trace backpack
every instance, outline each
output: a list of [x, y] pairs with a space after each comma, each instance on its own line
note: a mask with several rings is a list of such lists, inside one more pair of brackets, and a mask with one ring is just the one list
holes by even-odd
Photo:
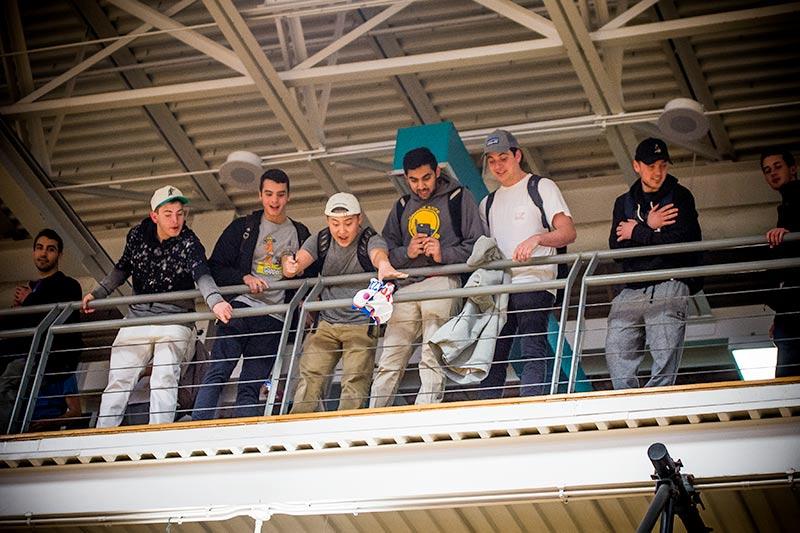
[[[460, 242], [463, 238], [462, 227], [461, 195], [464, 187], [459, 187], [450, 193], [448, 200], [448, 208], [450, 217], [453, 227], [454, 233]], [[400, 198], [395, 205], [395, 214], [398, 220], [398, 224], [402, 229], [402, 216], [404, 212], [411, 195], [407, 194]]]
[[[543, 200], [538, 189], [539, 183], [542, 177], [533, 173], [527, 182], [527, 190], [530, 197], [534, 204], [540, 211], [542, 226], [548, 231], [552, 230], [544, 210]], [[494, 190], [486, 197], [485, 212], [485, 216], [487, 223], [487, 228], [490, 224], [489, 212], [495, 196]], [[557, 278], [562, 279], [567, 277], [569, 270], [567, 263], [562, 263], [557, 265]], [[557, 291], [555, 303], [558, 305], [563, 301], [564, 293], [562, 288]], [[556, 248], [557, 254], [565, 254], [567, 251], [567, 246]]]
[[[357, 257], [360, 265], [365, 272], [374, 272], [375, 268], [369, 256], [368, 249], [369, 240], [377, 233], [370, 227], [365, 227], [360, 233], [357, 239]], [[330, 248], [332, 236], [329, 228], [325, 228], [317, 234], [317, 249], [318, 257], [314, 264], [316, 270], [321, 274], [322, 268], [328, 252]]]

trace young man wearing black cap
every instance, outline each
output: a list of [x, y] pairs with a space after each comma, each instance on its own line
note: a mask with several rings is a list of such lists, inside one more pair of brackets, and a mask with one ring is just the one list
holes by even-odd
[[[306, 226], [288, 217], [286, 211], [290, 198], [290, 181], [288, 175], [281, 169], [269, 169], [261, 176], [259, 193], [262, 209], [235, 220], [220, 235], [208, 263], [216, 282], [223, 286], [246, 284], [250, 289], [250, 293], [239, 295], [232, 300], [233, 308], [251, 308], [282, 304], [286, 299], [286, 291], [270, 289], [270, 284], [283, 279], [281, 257], [294, 254], [310, 234]], [[238, 417], [264, 415], [264, 409], [259, 402], [260, 387], [271, 371], [276, 357], [284, 318], [283, 313], [235, 318], [227, 324], [220, 325], [211, 355], [211, 363], [203, 378], [203, 383], [196, 397], [192, 420], [214, 419], [222, 389], [242, 356], [242, 366], [238, 381], [234, 415]]]
[[[534, 176], [522, 168], [523, 156], [519, 143], [512, 134], [504, 130], [497, 130], [487, 136], [484, 145], [484, 154], [487, 166], [501, 185], [496, 191], [482, 200], [479, 211], [487, 234], [495, 239], [499, 248], [506, 257], [522, 262], [534, 257], [554, 256], [559, 249], [575, 241], [576, 232], [569, 209], [557, 185], [550, 179]], [[527, 396], [544, 394], [549, 388], [548, 369], [549, 349], [546, 338], [548, 315], [555, 301], [555, 291], [540, 290], [509, 295], [507, 320], [497, 339], [491, 370], [480, 386], [487, 388], [480, 394], [484, 398], [502, 397], [507, 370], [505, 362], [508, 358], [514, 336], [520, 336], [523, 365], [520, 395]], [[511, 271], [512, 284], [554, 280], [557, 275], [557, 264], [514, 267]]]
[[[770, 147], [763, 151], [761, 157], [761, 167], [767, 184], [781, 195], [781, 202], [778, 207], [778, 219], [775, 227], [766, 233], [767, 239], [779, 257], [797, 257], [800, 253], [800, 243], [783, 243], [784, 237], [787, 233], [800, 231], [800, 182], [797, 178], [797, 166], [794, 157], [789, 150], [783, 147]], [[800, 271], [794, 270], [778, 272], [780, 279], [780, 287], [769, 295], [768, 305], [776, 312], [771, 332], [778, 352], [776, 371], [776, 377], [800, 375], [800, 293]]]
[[[634, 388], [639, 386], [637, 370], [644, 357], [645, 344], [649, 344], [653, 362], [650, 378], [645, 387], [674, 385], [683, 350], [689, 294], [699, 290], [699, 281], [670, 279], [663, 281], [653, 281], [630, 283], [614, 299], [609, 313], [605, 355], [614, 389]], [[613, 249], [697, 241], [702, 239], [693, 195], [667, 172], [670, 158], [666, 144], [661, 139], [647, 138], [638, 145], [632, 167], [640, 177], [627, 192], [615, 200], [609, 245]], [[695, 266], [699, 261], [699, 254], [667, 254], [621, 259], [624, 272], [634, 272]]]
[[[185, 205], [189, 200], [175, 187], [169, 185], [156, 190], [152, 197], [150, 215], [128, 233], [122, 256], [113, 269], [83, 301], [83, 310], [88, 313], [94, 311], [88, 304], [93, 300], [107, 297], [130, 276], [135, 294], [153, 294], [193, 289], [195, 284], [218, 319], [226, 323], [231, 317], [231, 307], [220, 295], [207, 265], [204, 247], [194, 233], [185, 224]], [[194, 323], [121, 327], [112, 347], [108, 383], [102, 395], [97, 427], [111, 427], [120, 425], [131, 392], [152, 357], [153, 364], [150, 385], [150, 424], [173, 422], [175, 414], [181, 363], [191, 358], [195, 342]], [[130, 304], [127, 318], [138, 318], [190, 312], [194, 310], [194, 300]]]

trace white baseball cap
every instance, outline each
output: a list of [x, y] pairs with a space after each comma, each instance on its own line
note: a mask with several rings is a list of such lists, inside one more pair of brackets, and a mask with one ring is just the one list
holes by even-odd
[[167, 185], [156, 190], [151, 198], [151, 210], [154, 211], [163, 204], [175, 201], [179, 201], [183, 204], [189, 204], [189, 199], [177, 188], [171, 185]]
[[357, 199], [352, 193], [340, 192], [332, 195], [327, 202], [325, 209], [325, 215], [335, 217], [341, 217], [361, 214], [361, 210], [360, 205]]

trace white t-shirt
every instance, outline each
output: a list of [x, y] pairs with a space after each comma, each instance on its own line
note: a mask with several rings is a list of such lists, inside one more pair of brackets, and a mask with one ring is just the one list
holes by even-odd
[[[480, 216], [488, 235], [495, 238], [499, 248], [507, 258], [512, 258], [514, 250], [523, 241], [533, 235], [548, 232], [541, 222], [541, 212], [530, 197], [527, 190], [530, 173], [516, 184], [509, 187], [500, 187], [496, 191], [489, 215], [491, 221], [488, 226], [485, 216], [486, 197], [480, 203]], [[537, 187], [542, 198], [545, 214], [552, 228], [554, 215], [561, 213], [571, 217], [571, 213], [557, 185], [549, 178], [541, 178]], [[538, 281], [547, 281], [557, 278], [557, 265], [540, 265], [536, 266], [515, 267], [511, 269], [512, 283], [522, 283]], [[534, 258], [555, 255], [558, 251], [552, 247], [538, 246], [533, 253]]]

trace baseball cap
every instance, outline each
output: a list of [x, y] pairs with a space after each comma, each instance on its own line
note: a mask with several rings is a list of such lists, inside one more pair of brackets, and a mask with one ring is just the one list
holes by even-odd
[[517, 140], [510, 132], [500, 129], [496, 129], [485, 138], [483, 155], [493, 152], [504, 152], [508, 151], [512, 148], [520, 148], [519, 142]]
[[664, 160], [671, 163], [671, 161], [666, 144], [663, 140], [655, 138], [648, 138], [644, 140], [637, 146], [635, 154], [635, 160], [642, 162], [648, 165], [660, 160]]
[[[361, 214], [361, 210], [360, 205], [356, 197], [350, 193], [340, 192], [332, 195], [327, 202], [325, 209], [325, 216], [341, 217]], [[342, 211], [334, 212], [338, 209]]]
[[189, 204], [189, 199], [177, 188], [171, 185], [167, 185], [156, 190], [151, 198], [151, 210], [154, 211], [163, 204], [174, 201], [178, 201], [184, 204]]

